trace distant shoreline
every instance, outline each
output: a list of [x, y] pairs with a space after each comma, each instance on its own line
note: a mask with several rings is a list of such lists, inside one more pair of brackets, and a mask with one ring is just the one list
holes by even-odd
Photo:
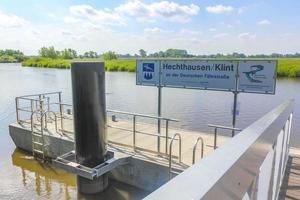
[[[59, 59], [39, 58], [32, 58], [22, 62], [22, 67], [33, 67], [48, 68], [65, 69], [69, 69], [71, 65], [71, 62], [78, 61], [102, 61], [104, 60], [98, 59]], [[300, 58], [278, 58], [272, 60], [278, 60], [277, 77], [281, 77], [300, 78]], [[120, 71], [135, 72], [136, 66], [136, 59], [119, 59], [117, 60], [105, 61], [106, 69], [108, 71]], [[230, 59], [224, 59], [220, 58], [215, 60], [230, 60]], [[152, 58], [155, 59], [170, 59], [168, 58]], [[231, 59], [236, 61], [238, 59]], [[266, 58], [262, 58], [263, 61]], [[255, 59], [258, 60], [258, 58]], [[204, 60], [206, 59], [201, 59]], [[213, 59], [208, 59], [211, 60]], [[252, 60], [254, 59], [249, 59]]]

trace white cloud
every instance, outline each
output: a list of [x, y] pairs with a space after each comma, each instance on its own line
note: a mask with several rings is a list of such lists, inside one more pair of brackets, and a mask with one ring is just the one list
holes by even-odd
[[269, 20], [265, 19], [260, 21], [257, 23], [257, 24], [261, 26], [270, 25], [271, 23]]
[[14, 15], [7, 14], [0, 12], [0, 27], [9, 28], [19, 28], [24, 26], [26, 22], [26, 20], [18, 16]]
[[83, 41], [84, 42], [88, 40], [87, 37], [86, 37], [83, 35], [78, 35], [76, 36], [72, 36], [72, 40], [73, 39], [77, 41]]
[[61, 33], [64, 35], [72, 35], [72, 33], [71, 32], [67, 30], [63, 30]]
[[203, 33], [200, 31], [188, 29], [181, 29], [180, 32], [180, 34], [185, 35], [199, 35]]
[[171, 21], [179, 22], [184, 23], [189, 21], [191, 17], [197, 15], [200, 9], [197, 5], [193, 4], [187, 5], [181, 5], [174, 2], [167, 1], [163, 1], [147, 4], [140, 0], [133, 0], [121, 5], [115, 9], [117, 12], [129, 15], [129, 16], [136, 17], [139, 21], [148, 22], [154, 22], [161, 19]]
[[240, 33], [238, 36], [239, 39], [243, 40], [256, 39], [256, 34], [253, 33], [253, 34], [246, 32], [244, 33]]
[[245, 12], [247, 8], [245, 7], [240, 7], [238, 10], [238, 14], [243, 14]]
[[65, 17], [64, 18], [64, 22], [67, 23], [71, 24], [81, 22], [83, 21], [81, 19], [68, 16], [67, 16]]
[[41, 33], [39, 30], [35, 29], [31, 29], [30, 32], [34, 35], [40, 35]]
[[218, 39], [219, 38], [223, 38], [227, 36], [229, 36], [229, 34], [227, 33], [220, 33], [216, 34], [212, 37]]
[[[76, 5], [70, 7], [70, 12], [75, 16], [85, 18], [96, 23], [108, 25], [123, 25], [125, 24], [124, 20], [118, 13], [109, 11], [102, 10], [98, 10], [89, 5]], [[70, 21], [70, 17], [68, 20]]]
[[155, 34], [156, 35], [161, 33], [164, 31], [161, 29], [156, 27], [154, 28], [145, 28], [144, 31], [145, 34]]
[[216, 30], [216, 28], [209, 28], [210, 33], [211, 32], [215, 32]]
[[206, 7], [207, 12], [215, 14], [217, 14], [230, 13], [234, 11], [234, 8], [231, 6], [226, 6], [219, 4], [221, 5], [211, 6]]

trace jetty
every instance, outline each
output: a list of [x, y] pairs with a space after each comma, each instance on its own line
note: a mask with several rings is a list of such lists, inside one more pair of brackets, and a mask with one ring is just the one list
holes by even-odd
[[[105, 102], [105, 90], [97, 86], [99, 82], [104, 80], [104, 68], [95, 67], [99, 63], [79, 63], [78, 67], [72, 68], [72, 78], [80, 87], [73, 84], [73, 105], [62, 101], [62, 92], [54, 92], [28, 95], [16, 97], [16, 122], [9, 125], [9, 133], [16, 146], [21, 149], [32, 153], [35, 159], [49, 162], [54, 166], [60, 168], [77, 175], [77, 186], [80, 193], [92, 194], [104, 191], [109, 183], [110, 179], [142, 189], [150, 194], [144, 199], [207, 199], [211, 200], [220, 199], [300, 199], [299, 192], [299, 153], [298, 149], [290, 151], [290, 138], [293, 114], [294, 100], [287, 100], [244, 129], [208, 124], [213, 132], [207, 133], [180, 129], [176, 128], [177, 119], [118, 110], [106, 109]], [[220, 129], [228, 131], [228, 135], [219, 134]], [[79, 73], [75, 70], [82, 70], [84, 65], [84, 73]], [[90, 76], [95, 73], [100, 76]]]

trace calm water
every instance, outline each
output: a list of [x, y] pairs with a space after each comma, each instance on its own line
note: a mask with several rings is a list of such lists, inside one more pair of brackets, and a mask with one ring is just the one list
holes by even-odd
[[[42, 165], [34, 161], [30, 155], [27, 155], [16, 149], [8, 134], [8, 125], [15, 121], [15, 112], [14, 97], [29, 94], [56, 91], [62, 91], [65, 102], [71, 103], [71, 82], [69, 70], [46, 69], [30, 68], [23, 68], [16, 64], [0, 64], [0, 149], [0, 178], [1, 182], [0, 191], [0, 199], [33, 199], [37, 198], [54, 199], [68, 199], [81, 198], [77, 196], [76, 187], [76, 181], [74, 176], [46, 165]], [[207, 127], [207, 124], [211, 123], [230, 126], [232, 118], [231, 113], [231, 106], [234, 94], [223, 92], [163, 88], [163, 116], [180, 119], [182, 121], [175, 126], [182, 128], [210, 132], [214, 131]], [[284, 100], [293, 98], [295, 101], [295, 112], [292, 133], [292, 146], [300, 147], [300, 80], [290, 79], [279, 79], [277, 83], [277, 88], [276, 95], [239, 94], [238, 100], [240, 103], [240, 114], [237, 119], [237, 127], [244, 128], [269, 111]], [[106, 80], [107, 104], [108, 108], [148, 114], [156, 114], [157, 108], [157, 88], [151, 87], [135, 86], [135, 73], [113, 72], [115, 73], [107, 73]], [[108, 194], [115, 194], [115, 197], [105, 197], [112, 199], [125, 199], [131, 196], [136, 199], [140, 198], [145, 194], [133, 188], [115, 182], [108, 190]], [[130, 193], [125, 192], [125, 187]], [[96, 199], [102, 199], [99, 195]]]

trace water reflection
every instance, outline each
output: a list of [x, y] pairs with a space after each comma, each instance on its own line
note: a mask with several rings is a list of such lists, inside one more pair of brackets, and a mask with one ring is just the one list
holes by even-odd
[[[22, 173], [22, 182], [24, 187], [27, 187], [31, 185], [35, 187], [34, 189], [37, 196], [40, 197], [48, 197], [50, 198], [55, 196], [64, 197], [63, 199], [71, 199], [72, 195], [69, 193], [74, 193], [76, 190], [76, 177], [73, 175], [65, 172], [65, 171], [54, 168], [50, 165], [46, 163], [39, 162], [33, 159], [33, 157], [28, 153], [16, 148], [12, 155], [12, 161], [13, 165], [20, 168]], [[34, 184], [31, 182], [34, 181]]]
[[28, 188], [32, 187], [33, 196], [35, 195], [39, 198], [43, 197], [47, 199], [82, 199], [92, 200], [96, 199], [103, 200], [111, 199], [116, 200], [136, 200], [141, 199], [146, 196], [149, 192], [144, 191], [126, 184], [114, 181], [110, 179], [108, 188], [104, 192], [100, 194], [94, 195], [89, 195], [77, 194], [76, 187], [76, 178], [75, 176], [64, 171], [59, 169], [53, 168], [50, 164], [39, 162], [33, 159], [33, 157], [28, 153], [16, 148], [12, 155], [12, 161], [13, 165], [21, 169], [22, 179], [22, 184], [24, 188]]

